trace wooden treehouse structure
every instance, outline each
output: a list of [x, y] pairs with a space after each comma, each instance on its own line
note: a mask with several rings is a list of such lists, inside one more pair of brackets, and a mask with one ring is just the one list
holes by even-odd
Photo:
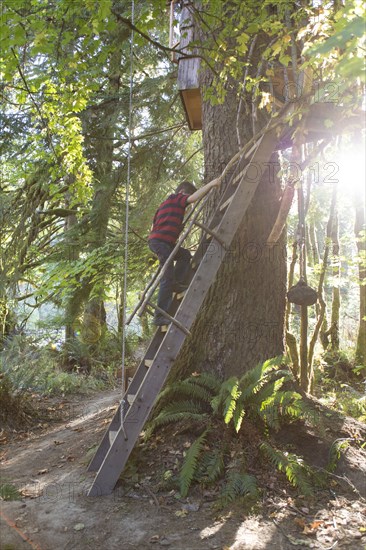
[[[301, 124], [301, 131], [308, 142], [344, 131], [344, 117], [340, 117], [341, 108], [331, 103], [314, 103], [307, 112], [305, 120], [298, 117], [297, 112], [302, 103], [288, 101], [284, 94], [284, 79], [279, 79], [273, 87], [274, 100], [280, 108], [278, 115], [237, 153], [224, 170], [226, 185], [215, 212], [204, 225], [197, 220], [205, 204], [205, 199], [186, 217], [185, 226], [167, 263], [173, 260], [177, 251], [194, 227], [202, 228], [202, 237], [192, 260], [192, 271], [188, 288], [184, 294], [175, 294], [168, 315], [167, 325], [157, 329], [117, 409], [88, 469], [96, 474], [88, 494], [92, 496], [108, 494], [112, 492], [171, 369], [186, 338], [190, 336], [190, 331], [229, 247], [250, 205], [261, 178], [250, 177], [254, 166], [259, 173], [264, 173], [274, 151], [291, 146], [294, 132]], [[202, 129], [202, 109], [199, 82], [199, 71], [200, 59], [191, 54], [187, 57], [178, 54], [178, 85], [190, 130]], [[148, 308], [157, 308], [151, 300], [163, 274], [165, 265], [161, 272], [156, 274], [143, 293], [143, 297], [128, 320], [127, 325], [137, 311], [140, 315]], [[186, 30], [181, 36], [179, 50], [189, 45], [193, 38], [193, 27], [189, 10], [189, 2], [184, 0], [180, 26]], [[173, 28], [175, 1], [170, 1], [171, 25], [171, 46], [174, 47]], [[348, 124], [354, 124], [356, 117], [347, 119]], [[332, 121], [331, 125], [324, 124], [327, 119]], [[289, 122], [293, 117], [293, 123], [289, 128]], [[357, 116], [358, 126], [361, 120]]]
[[190, 2], [186, 0], [183, 3], [183, 7], [179, 13], [179, 33], [176, 32], [174, 25], [177, 16], [175, 0], [170, 0], [170, 23], [169, 42], [171, 48], [176, 48], [177, 52], [172, 54], [172, 61], [178, 64], [178, 76], [177, 80], [178, 88], [186, 115], [186, 119], [190, 130], [202, 130], [202, 107], [201, 94], [199, 82], [200, 59], [191, 48], [190, 44], [194, 41], [195, 37], [194, 22], [189, 7]]
[[[188, 126], [192, 130], [202, 130], [202, 102], [199, 78], [201, 59], [197, 55], [197, 47], [191, 46], [192, 42], [198, 42], [193, 17], [190, 6], [192, 4], [191, 0], [184, 0], [180, 2], [181, 8], [178, 8], [178, 0], [170, 0], [170, 21], [169, 46], [177, 50], [172, 55], [172, 61], [178, 64], [177, 84], [184, 109]], [[302, 126], [304, 133], [304, 141], [312, 142], [344, 132], [345, 118], [343, 110], [337, 103], [336, 91], [333, 84], [329, 83], [330, 100], [317, 100], [315, 87], [318, 83], [312, 83], [312, 91], [316, 101], [307, 107], [307, 112], [303, 114]], [[301, 107], [301, 97], [302, 93], [298, 88], [291, 65], [287, 68], [281, 65], [274, 65], [271, 69], [271, 74], [268, 78], [268, 82], [261, 84], [262, 90], [269, 93], [271, 103], [276, 110], [281, 109], [289, 102], [298, 100]], [[277, 145], [280, 150], [292, 146], [291, 127], [289, 132], [283, 137], [283, 141]], [[347, 119], [347, 127], [359, 126], [359, 114], [351, 114]], [[174, 24], [179, 19], [179, 31]]]

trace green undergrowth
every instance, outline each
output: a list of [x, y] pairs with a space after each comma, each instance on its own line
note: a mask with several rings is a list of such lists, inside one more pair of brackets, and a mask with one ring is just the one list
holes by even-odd
[[8, 341], [0, 355], [0, 372], [6, 381], [8, 388], [15, 397], [29, 391], [50, 395], [77, 393], [90, 391], [99, 389], [103, 387], [103, 382], [92, 376], [86, 376], [80, 375], [76, 372], [65, 372], [60, 365], [60, 353], [47, 346], [41, 347], [32, 339], [19, 336]]
[[303, 457], [280, 448], [273, 443], [271, 436], [287, 425], [295, 423], [302, 427], [306, 424], [321, 431], [319, 413], [302, 398], [296, 387], [292, 373], [284, 363], [283, 358], [279, 357], [260, 364], [240, 378], [233, 377], [223, 382], [210, 373], [195, 374], [184, 380], [174, 383], [163, 390], [158, 399], [153, 420], [149, 423], [144, 438], [149, 438], [173, 423], [175, 427], [175, 436], [189, 433], [189, 439], [177, 477], [165, 473], [169, 486], [176, 484], [182, 497], [186, 497], [195, 484], [206, 490], [214, 487], [217, 491], [217, 502], [221, 507], [236, 499], [256, 502], [261, 492], [261, 481], [257, 476], [259, 470], [273, 472], [273, 467], [294, 487], [303, 495], [311, 495], [319, 486], [323, 486], [327, 472], [321, 474], [306, 463]]
[[[78, 338], [73, 338], [64, 343], [52, 341], [52, 336], [31, 336], [22, 334], [14, 335], [3, 341], [0, 353], [0, 424], [12, 429], [18, 427], [24, 420], [27, 425], [32, 423], [32, 414], [35, 420], [38, 412], [33, 404], [34, 396], [56, 397], [77, 394], [87, 394], [116, 386], [121, 360], [121, 338], [118, 333], [111, 331], [106, 332], [97, 344], [87, 343]], [[126, 344], [126, 368], [133, 367], [133, 351], [140, 343], [135, 334], [130, 334]]]
[[17, 488], [12, 484], [5, 480], [1, 478], [0, 479], [0, 500], [7, 501], [21, 500], [21, 496]]
[[75, 371], [71, 372], [65, 371], [62, 366], [62, 352], [54, 349], [48, 345], [42, 345], [35, 339], [19, 335], [7, 340], [0, 354], [0, 424], [11, 429], [32, 424], [39, 416], [34, 404], [33, 394], [40, 396], [64, 396], [70, 394], [88, 393], [105, 388], [109, 385], [108, 377], [104, 371], [102, 377], [99, 372], [88, 374]]
[[316, 396], [321, 403], [345, 415], [350, 416], [361, 422], [366, 422], [366, 367], [362, 365], [355, 365], [345, 351], [337, 351], [324, 354], [317, 367], [314, 387]]

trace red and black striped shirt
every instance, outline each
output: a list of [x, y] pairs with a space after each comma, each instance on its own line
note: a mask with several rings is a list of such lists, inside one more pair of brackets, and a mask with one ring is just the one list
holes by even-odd
[[158, 239], [162, 241], [174, 244], [177, 240], [183, 226], [182, 225], [189, 195], [181, 193], [171, 194], [159, 207], [155, 214], [153, 221], [153, 226], [148, 239]]

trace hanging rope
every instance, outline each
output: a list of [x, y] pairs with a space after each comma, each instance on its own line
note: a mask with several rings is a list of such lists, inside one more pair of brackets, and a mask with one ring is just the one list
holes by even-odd
[[[287, 294], [288, 302], [303, 306], [309, 306], [315, 304], [318, 298], [316, 290], [312, 289], [306, 282], [306, 230], [305, 207], [302, 174], [298, 179], [297, 185], [298, 207], [298, 219], [297, 242], [299, 253], [300, 278], [297, 284], [293, 285], [289, 290]], [[299, 149], [298, 154], [298, 162], [302, 161]]]
[[[130, 64], [129, 99], [128, 137], [127, 171], [125, 202], [125, 242], [124, 271], [123, 294], [123, 315], [122, 338], [122, 360], [121, 377], [122, 395], [124, 395], [126, 383], [126, 370], [125, 366], [126, 346], [126, 327], [127, 305], [127, 290], [128, 268], [128, 239], [129, 217], [129, 192], [131, 176], [131, 157], [132, 135], [132, 103], [133, 81], [133, 58], [134, 36], [134, 32], [132, 28], [130, 39]], [[134, 26], [134, 0], [132, 0], [131, 7], [131, 22]], [[121, 422], [123, 427], [124, 402], [121, 403]]]

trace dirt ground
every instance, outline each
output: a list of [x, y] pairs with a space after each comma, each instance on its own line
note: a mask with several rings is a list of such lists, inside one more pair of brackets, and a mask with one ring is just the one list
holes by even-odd
[[[235, 504], [229, 510], [217, 511], [212, 493], [196, 490], [189, 498], [181, 499], [175, 490], [156, 490], [153, 477], [159, 469], [177, 463], [180, 452], [166, 445], [155, 451], [146, 447], [142, 471], [132, 472], [128, 482], [120, 482], [112, 495], [101, 497], [88, 497], [87, 492], [94, 475], [87, 472], [87, 465], [109, 422], [120, 397], [118, 389], [96, 395], [52, 402], [58, 422], [46, 422], [32, 430], [18, 433], [10, 439], [3, 437], [1, 460], [2, 482], [14, 484], [21, 494], [21, 500], [1, 501], [1, 550], [14, 550], [32, 548], [42, 550], [77, 550], [151, 549], [165, 547], [177, 550], [215, 549], [226, 550], [284, 550], [310, 548], [364, 550], [366, 541], [366, 485], [364, 455], [350, 456], [336, 472], [329, 488], [318, 491], [315, 497], [305, 498], [283, 484], [276, 473], [264, 482], [261, 502], [248, 512], [242, 505]], [[319, 450], [313, 435], [307, 443], [319, 456], [325, 452], [319, 440]]]

